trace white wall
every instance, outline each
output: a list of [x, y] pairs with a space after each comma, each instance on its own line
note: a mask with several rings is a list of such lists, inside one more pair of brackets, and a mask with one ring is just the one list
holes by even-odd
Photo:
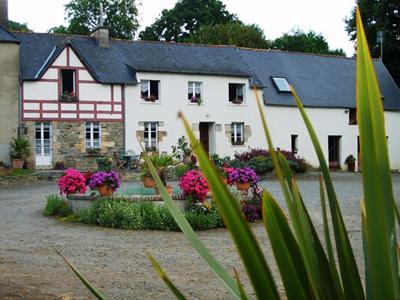
[[[138, 73], [138, 79], [160, 80], [160, 102], [151, 103], [142, 101], [140, 97], [140, 85], [126, 87], [126, 112], [125, 116], [126, 128], [125, 134], [127, 150], [134, 150], [137, 154], [141, 152], [139, 144], [136, 138], [136, 131], [144, 129], [138, 122], [149, 121], [161, 122], [160, 131], [167, 131], [168, 136], [159, 144], [160, 151], [171, 152], [171, 146], [176, 144], [177, 140], [184, 132], [182, 122], [176, 117], [179, 111], [183, 112], [191, 124], [202, 122], [214, 122], [222, 125], [222, 131], [215, 132], [215, 152], [221, 155], [233, 155], [235, 151], [246, 151], [249, 147], [266, 148], [266, 143], [259, 116], [253, 91], [249, 89], [247, 79], [228, 77], [168, 74]], [[305, 157], [315, 168], [319, 165], [314, 149], [297, 107], [265, 106], [265, 113], [275, 146], [289, 151], [291, 147], [291, 134], [298, 134], [298, 155]], [[328, 158], [328, 135], [341, 135], [340, 152], [340, 163], [344, 168], [344, 160], [349, 154], [353, 154], [357, 159], [357, 143], [358, 129], [357, 125], [349, 125], [349, 113], [344, 109], [307, 108], [306, 110], [315, 128], [326, 158]], [[392, 169], [400, 169], [400, 138], [398, 130], [400, 126], [400, 112], [385, 112], [390, 157]], [[244, 146], [232, 146], [229, 138], [225, 133], [225, 125], [232, 122], [243, 122], [251, 127], [251, 134]], [[245, 104], [239, 105], [228, 103], [228, 83], [242, 83], [246, 84]], [[203, 102], [201, 106], [189, 103], [187, 99], [187, 81], [199, 81], [203, 83]], [[195, 131], [198, 137], [200, 131]], [[261, 91], [258, 92], [261, 97]]]

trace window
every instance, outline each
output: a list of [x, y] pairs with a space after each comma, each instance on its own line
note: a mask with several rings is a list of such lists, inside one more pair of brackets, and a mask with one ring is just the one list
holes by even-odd
[[86, 123], [86, 149], [100, 149], [101, 147], [101, 128], [99, 123]]
[[350, 108], [349, 111], [349, 125], [356, 125], [357, 123], [357, 112], [355, 108]]
[[70, 94], [75, 93], [75, 71], [73, 70], [67, 69], [63, 69], [65, 70], [61, 70], [61, 76], [62, 90], [62, 94]]
[[154, 150], [158, 148], [158, 123], [156, 122], [145, 122], [144, 125], [144, 141], [146, 150]]
[[277, 87], [278, 92], [291, 92], [290, 85], [286, 78], [284, 77], [271, 77], [273, 82], [274, 82], [276, 89]]
[[238, 104], [243, 103], [244, 99], [244, 84], [239, 84], [229, 83], [229, 101], [233, 103]]
[[231, 141], [232, 145], [243, 145], [244, 143], [244, 123], [232, 123], [231, 126]]
[[298, 135], [293, 135], [295, 134], [291, 135], [291, 151], [293, 154], [297, 154], [298, 150]]
[[146, 101], [155, 102], [153, 101], [159, 100], [159, 81], [151, 80], [142, 80], [141, 83], [141, 98], [145, 100]]
[[188, 100], [193, 103], [198, 103], [199, 105], [202, 101], [202, 83], [200, 82], [188, 82]]

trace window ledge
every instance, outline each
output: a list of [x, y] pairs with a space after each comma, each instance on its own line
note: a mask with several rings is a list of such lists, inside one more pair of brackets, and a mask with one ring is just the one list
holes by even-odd
[[141, 99], [140, 104], [156, 105], [161, 105], [162, 103], [162, 102], [158, 100], [159, 101], [154, 101], [154, 102], [142, 100]]
[[229, 101], [228, 106], [241, 107], [247, 107], [248, 106], [246, 102], [245, 104], [245, 102], [240, 104], [235, 104], [230, 102]]
[[229, 144], [233, 147], [246, 147], [246, 144], [237, 145], [231, 144]]

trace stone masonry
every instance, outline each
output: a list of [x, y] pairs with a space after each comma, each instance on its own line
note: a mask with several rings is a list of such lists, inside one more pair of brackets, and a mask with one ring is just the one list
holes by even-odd
[[[86, 149], [85, 126], [85, 122], [50, 122], [52, 129], [52, 161], [53, 165], [58, 161], [64, 161], [66, 167], [72, 167], [81, 170], [92, 170], [96, 168], [96, 157], [88, 154]], [[100, 122], [101, 128], [101, 155], [113, 155], [114, 151], [118, 153], [124, 147], [123, 140], [123, 122]], [[26, 134], [32, 145], [32, 156], [27, 161], [34, 162], [35, 128], [35, 122], [29, 122], [31, 121], [23, 123], [27, 127]]]

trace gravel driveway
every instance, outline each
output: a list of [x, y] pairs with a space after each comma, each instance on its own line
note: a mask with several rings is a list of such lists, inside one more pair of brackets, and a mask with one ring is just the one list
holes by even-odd
[[[218, 280], [179, 232], [139, 231], [115, 230], [77, 224], [62, 223], [54, 218], [44, 217], [41, 212], [48, 194], [57, 193], [56, 183], [52, 182], [40, 182], [0, 189], [0, 299], [87, 299], [91, 296], [55, 253], [53, 247], [57, 248], [99, 288], [112, 299], [172, 299], [171, 294], [155, 273], [143, 252], [148, 251], [156, 257], [173, 280], [189, 299], [229, 299], [229, 296]], [[334, 176], [335, 184], [343, 213], [359, 264], [362, 260], [359, 217], [359, 200], [362, 194], [361, 176], [356, 174], [339, 174]], [[228, 270], [233, 272], [234, 266], [241, 273], [246, 289], [251, 290], [238, 256], [226, 230], [220, 229], [198, 233], [202, 240]], [[308, 208], [320, 231], [322, 223], [321, 221], [317, 178], [299, 179], [299, 185]], [[263, 226], [258, 223], [251, 226], [262, 244], [268, 260], [275, 274], [272, 255]], [[261, 184], [268, 187], [274, 196], [281, 197], [278, 183], [273, 179]], [[400, 199], [400, 176], [396, 174], [393, 179], [396, 198]]]

